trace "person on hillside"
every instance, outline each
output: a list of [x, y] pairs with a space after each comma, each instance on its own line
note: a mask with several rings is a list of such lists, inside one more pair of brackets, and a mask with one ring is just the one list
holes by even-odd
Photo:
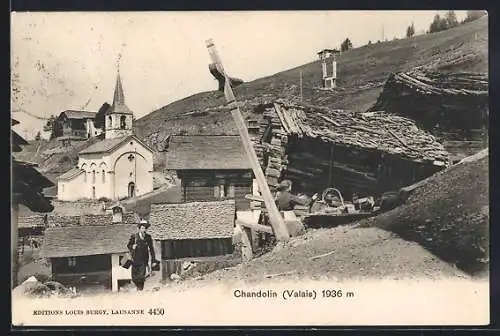
[[146, 277], [146, 271], [149, 265], [150, 255], [151, 253], [152, 268], [154, 268], [157, 263], [151, 235], [146, 232], [150, 224], [143, 220], [138, 225], [138, 232], [131, 235], [127, 247], [129, 250], [132, 257], [132, 271], [131, 269], [132, 282], [135, 284], [138, 291], [142, 291], [143, 290]]
[[295, 205], [307, 205], [304, 200], [296, 196], [291, 193], [291, 189], [292, 185], [290, 180], [283, 180], [278, 187], [278, 191], [276, 195], [276, 200], [277, 206], [279, 211], [289, 211], [293, 210]]

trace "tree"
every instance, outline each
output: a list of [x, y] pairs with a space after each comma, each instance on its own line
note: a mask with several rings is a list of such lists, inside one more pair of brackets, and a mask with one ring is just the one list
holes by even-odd
[[447, 25], [447, 21], [445, 18], [441, 18], [439, 14], [436, 14], [431, 24], [429, 29], [429, 33], [433, 33], [445, 30], [449, 27]]
[[464, 19], [462, 23], [465, 23], [476, 20], [486, 15], [487, 15], [487, 11], [481, 10], [468, 10], [466, 14], [466, 18]]
[[452, 28], [458, 26], [458, 20], [456, 16], [455, 11], [451, 10], [446, 13], [446, 17], [445, 17], [447, 25], [447, 28]]
[[413, 23], [413, 21], [411, 25], [407, 27], [406, 33], [406, 37], [409, 38], [413, 37], [415, 33], [415, 28]]
[[367, 45], [369, 46], [372, 45], [372, 42], [373, 41], [369, 40]]
[[347, 38], [342, 42], [341, 47], [341, 52], [345, 52], [353, 48], [352, 43], [349, 38]]
[[41, 133], [39, 130], [35, 137], [36, 142], [37, 141], [40, 141], [41, 139]]

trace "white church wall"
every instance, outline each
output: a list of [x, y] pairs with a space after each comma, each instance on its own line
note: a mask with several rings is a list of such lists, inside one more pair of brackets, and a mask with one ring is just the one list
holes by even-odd
[[76, 201], [80, 199], [88, 197], [87, 193], [88, 191], [84, 188], [85, 184], [85, 172], [76, 176], [70, 180], [58, 180], [57, 199], [63, 201]]

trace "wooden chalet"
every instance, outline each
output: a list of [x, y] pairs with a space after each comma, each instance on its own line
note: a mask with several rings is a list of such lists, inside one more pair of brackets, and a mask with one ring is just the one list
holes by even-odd
[[97, 112], [84, 111], [67, 110], [60, 113], [60, 114], [53, 123], [52, 134], [52, 138], [56, 138], [61, 141], [64, 145], [68, 145], [72, 141], [80, 141], [89, 139], [89, 138], [97, 136], [102, 133], [102, 129], [96, 128], [95, 123]]
[[260, 143], [255, 145], [269, 185], [274, 188], [281, 179], [286, 178], [296, 182], [293, 186], [294, 191], [310, 194], [321, 192], [328, 187], [336, 187], [349, 199], [354, 192], [360, 195], [375, 195], [410, 184], [427, 177], [449, 165], [449, 155], [440, 143], [430, 134], [418, 128], [410, 119], [381, 112], [356, 113], [348, 111], [334, 110], [316, 106], [305, 106], [279, 100], [275, 102], [256, 107], [256, 112], [264, 114], [260, 132]]
[[245, 194], [251, 194], [253, 187], [253, 173], [239, 136], [170, 136], [165, 158], [165, 168], [169, 170], [175, 170], [181, 181], [182, 202], [199, 201], [211, 201], [229, 199], [234, 199], [238, 210], [250, 209], [250, 202], [245, 198]]
[[131, 281], [130, 269], [125, 269], [120, 266], [120, 262], [127, 251], [127, 245], [130, 235], [137, 231], [137, 224], [140, 219], [134, 213], [124, 213], [118, 222], [115, 214], [109, 214], [74, 216], [65, 216], [49, 215], [42, 246], [42, 256], [50, 260], [52, 276], [53, 279], [65, 285], [80, 286], [98, 285], [118, 291], [120, 282]]
[[161, 271], [163, 280], [169, 280], [172, 273], [180, 273], [180, 268], [185, 261], [192, 261], [204, 263], [209, 263], [215, 260], [220, 256], [226, 256], [233, 253], [233, 244], [232, 240], [236, 213], [234, 200], [226, 200], [222, 201], [202, 202], [194, 202], [178, 204], [151, 204], [150, 225], [149, 232], [155, 242], [155, 250], [158, 256], [161, 256]]

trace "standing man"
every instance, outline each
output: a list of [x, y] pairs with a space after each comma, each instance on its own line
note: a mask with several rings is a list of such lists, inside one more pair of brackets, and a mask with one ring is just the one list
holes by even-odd
[[138, 233], [132, 234], [127, 245], [133, 259], [132, 264], [131, 276], [133, 282], [136, 286], [138, 291], [142, 291], [144, 287], [145, 278], [149, 260], [149, 254], [151, 254], [152, 268], [158, 262], [156, 259], [151, 235], [146, 232], [149, 225], [146, 220], [142, 220], [138, 225]]

